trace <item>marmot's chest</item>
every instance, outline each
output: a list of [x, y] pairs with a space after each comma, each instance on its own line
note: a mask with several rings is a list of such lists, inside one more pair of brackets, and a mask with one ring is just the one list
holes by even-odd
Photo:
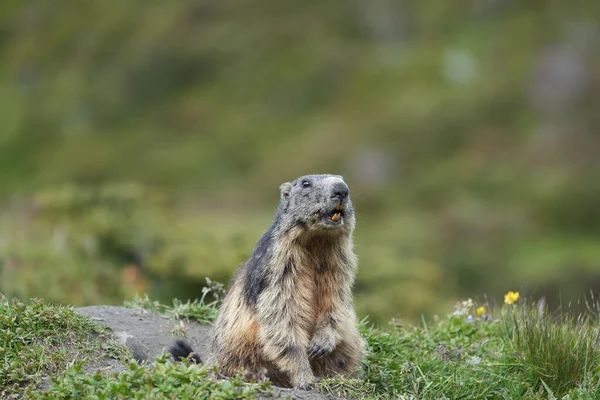
[[296, 287], [297, 303], [300, 307], [300, 311], [306, 319], [318, 323], [323, 317], [333, 307], [336, 300], [336, 294], [340, 291], [339, 287], [341, 283], [338, 274], [330, 268], [307, 268], [299, 271], [296, 277], [294, 286]]

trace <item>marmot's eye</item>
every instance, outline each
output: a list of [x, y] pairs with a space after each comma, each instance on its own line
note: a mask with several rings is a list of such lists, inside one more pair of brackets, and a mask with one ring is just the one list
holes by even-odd
[[311, 186], [311, 183], [307, 180], [303, 180], [302, 183], [302, 187], [307, 188]]

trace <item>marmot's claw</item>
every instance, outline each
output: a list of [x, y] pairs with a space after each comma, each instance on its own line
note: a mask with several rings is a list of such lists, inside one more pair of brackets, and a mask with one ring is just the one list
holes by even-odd
[[309, 358], [318, 358], [323, 357], [333, 352], [335, 345], [335, 340], [332, 336], [328, 335], [324, 332], [318, 331], [312, 339], [308, 347], [307, 352]]
[[322, 357], [329, 354], [333, 351], [333, 347], [330, 345], [320, 346], [316, 344], [311, 344], [308, 349], [308, 356], [311, 358], [315, 358]]
[[297, 386], [298, 391], [299, 390], [308, 391], [313, 390], [313, 385], [310, 383], [303, 383]]

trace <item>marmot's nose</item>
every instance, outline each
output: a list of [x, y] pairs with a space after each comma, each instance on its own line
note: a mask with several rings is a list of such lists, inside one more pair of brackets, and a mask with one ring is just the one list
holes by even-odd
[[343, 182], [338, 182], [333, 185], [332, 190], [332, 198], [336, 198], [340, 200], [341, 201], [345, 200], [348, 196], [349, 193], [349, 189], [347, 185]]

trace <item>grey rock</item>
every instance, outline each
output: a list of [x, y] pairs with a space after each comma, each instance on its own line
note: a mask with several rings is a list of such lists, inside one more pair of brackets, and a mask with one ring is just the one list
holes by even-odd
[[108, 326], [113, 329], [113, 336], [116, 341], [129, 349], [138, 361], [151, 360], [165, 351], [174, 342], [173, 330], [182, 328], [186, 334], [186, 339], [198, 353], [202, 359], [206, 359], [211, 329], [210, 326], [198, 324], [194, 322], [176, 321], [168, 319], [166, 316], [154, 313], [141, 309], [134, 309], [112, 306], [90, 306], [74, 309], [79, 313], [91, 318], [100, 324]]

